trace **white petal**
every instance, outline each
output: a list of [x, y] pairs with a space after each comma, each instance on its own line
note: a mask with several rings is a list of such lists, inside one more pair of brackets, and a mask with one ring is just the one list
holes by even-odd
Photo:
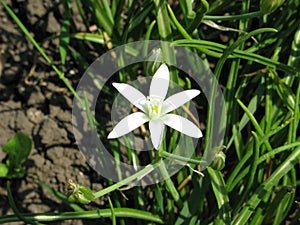
[[146, 98], [140, 91], [133, 87], [127, 84], [123, 83], [112, 83], [113, 86], [128, 100], [134, 105], [141, 110], [144, 111], [144, 110], [141, 104], [138, 103], [142, 102], [145, 102], [146, 100]]
[[109, 134], [107, 138], [110, 139], [117, 138], [122, 136], [132, 131], [140, 126], [146, 122], [150, 120], [148, 118], [144, 113], [140, 112], [135, 112], [137, 113], [133, 113], [127, 116], [120, 121]]
[[168, 90], [169, 84], [169, 71], [167, 66], [165, 65], [167, 64], [162, 64], [158, 69], [154, 75], [151, 82], [150, 86], [149, 95], [151, 98], [155, 98], [164, 99], [166, 96]]
[[182, 133], [191, 137], [198, 138], [202, 137], [203, 136], [201, 131], [195, 124], [183, 117], [175, 114], [166, 114], [161, 118], [164, 123], [165, 124], [170, 127]]
[[164, 127], [165, 127], [164, 123], [160, 120], [151, 120], [149, 123], [149, 128], [151, 136], [151, 140], [154, 147], [157, 151], [159, 149], [162, 141], [162, 139], [164, 132]]
[[175, 94], [167, 98], [164, 102], [162, 108], [162, 113], [165, 114], [174, 110], [181, 106], [195, 97], [200, 94], [200, 91], [195, 89], [191, 89], [193, 90], [186, 90]]

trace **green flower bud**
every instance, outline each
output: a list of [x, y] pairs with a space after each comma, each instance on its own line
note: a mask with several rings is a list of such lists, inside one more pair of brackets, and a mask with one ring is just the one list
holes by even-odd
[[260, 3], [260, 9], [263, 14], [269, 14], [273, 12], [280, 6], [284, 3], [285, 0], [261, 0]]
[[87, 204], [94, 200], [94, 195], [92, 191], [87, 187], [74, 182], [71, 180], [70, 179], [67, 188], [68, 194], [67, 192], [68, 201], [73, 202], [85, 204]]
[[222, 151], [218, 151], [220, 152], [216, 153], [215, 157], [211, 164], [210, 163], [210, 167], [216, 170], [222, 170], [225, 166], [225, 162], [226, 156]]

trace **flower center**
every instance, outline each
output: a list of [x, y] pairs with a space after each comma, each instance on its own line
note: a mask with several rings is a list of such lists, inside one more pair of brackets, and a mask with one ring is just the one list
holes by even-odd
[[156, 98], [152, 98], [148, 96], [146, 100], [147, 100], [146, 102], [148, 110], [148, 115], [150, 119], [159, 119], [161, 115], [161, 109], [163, 101], [162, 99]]

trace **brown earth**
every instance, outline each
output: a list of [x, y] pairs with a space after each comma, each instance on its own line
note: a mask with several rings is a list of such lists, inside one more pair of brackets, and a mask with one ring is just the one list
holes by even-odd
[[[34, 145], [28, 161], [24, 164], [28, 173], [25, 178], [12, 181], [12, 191], [17, 206], [21, 212], [39, 213], [73, 211], [70, 207], [63, 203], [40, 184], [35, 177], [47, 184], [55, 190], [65, 193], [66, 181], [70, 178], [97, 191], [102, 188], [101, 179], [88, 165], [77, 147], [73, 134], [71, 119], [71, 112], [73, 97], [63, 83], [36, 51], [33, 46], [6, 12], [4, 8], [0, 6], [0, 118], [0, 148], [17, 132], [23, 132], [32, 137]], [[39, 43], [43, 43], [42, 45], [55, 64], [59, 65], [58, 38], [44, 41], [46, 38], [59, 33], [63, 12], [62, 4], [58, 1], [40, 1], [30, 0], [26, 1], [12, 0], [4, 1], [11, 7]], [[0, 179], [0, 215], [5, 215], [13, 213], [8, 201], [6, 189], [6, 179]], [[80, 77], [83, 72], [78, 70], [69, 57], [66, 67], [67, 75], [72, 85], [76, 86], [76, 78]], [[50, 224], [96, 224], [96, 221], [64, 221]], [[94, 205], [84, 206], [88, 209], [99, 209], [104, 203], [99, 200]], [[76, 7], [74, 7], [75, 20], [78, 30], [81, 26], [80, 16], [76, 17]], [[4, 160], [5, 154], [0, 150], [0, 161]]]

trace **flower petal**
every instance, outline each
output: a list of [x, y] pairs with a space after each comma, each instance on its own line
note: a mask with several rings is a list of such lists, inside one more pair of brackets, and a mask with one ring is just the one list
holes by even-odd
[[142, 105], [138, 103], [142, 102], [145, 102], [146, 100], [146, 98], [140, 91], [133, 87], [127, 84], [123, 83], [112, 83], [113, 86], [128, 100], [134, 105], [141, 110], [144, 111], [144, 109]]
[[176, 109], [181, 106], [195, 97], [200, 94], [200, 91], [195, 89], [191, 89], [193, 90], [186, 90], [175, 94], [167, 98], [163, 103], [162, 110], [162, 114], [165, 114], [170, 112]]
[[164, 123], [160, 120], [151, 120], [149, 123], [149, 128], [151, 136], [151, 140], [154, 147], [157, 151], [159, 149], [162, 141], [162, 139], [164, 132], [164, 127], [165, 127]]
[[154, 75], [151, 82], [150, 86], [149, 95], [152, 99], [153, 98], [165, 99], [168, 89], [169, 85], [169, 70], [166, 64], [162, 64], [158, 69]]
[[174, 114], [166, 114], [161, 118], [165, 125], [166, 125], [184, 134], [194, 138], [199, 138], [203, 136], [201, 130], [193, 123], [187, 119], [181, 116]]
[[109, 134], [107, 138], [110, 139], [112, 139], [120, 137], [132, 131], [140, 126], [146, 122], [150, 120], [148, 118], [144, 113], [140, 112], [135, 112], [137, 113], [133, 113], [127, 116], [120, 121]]

